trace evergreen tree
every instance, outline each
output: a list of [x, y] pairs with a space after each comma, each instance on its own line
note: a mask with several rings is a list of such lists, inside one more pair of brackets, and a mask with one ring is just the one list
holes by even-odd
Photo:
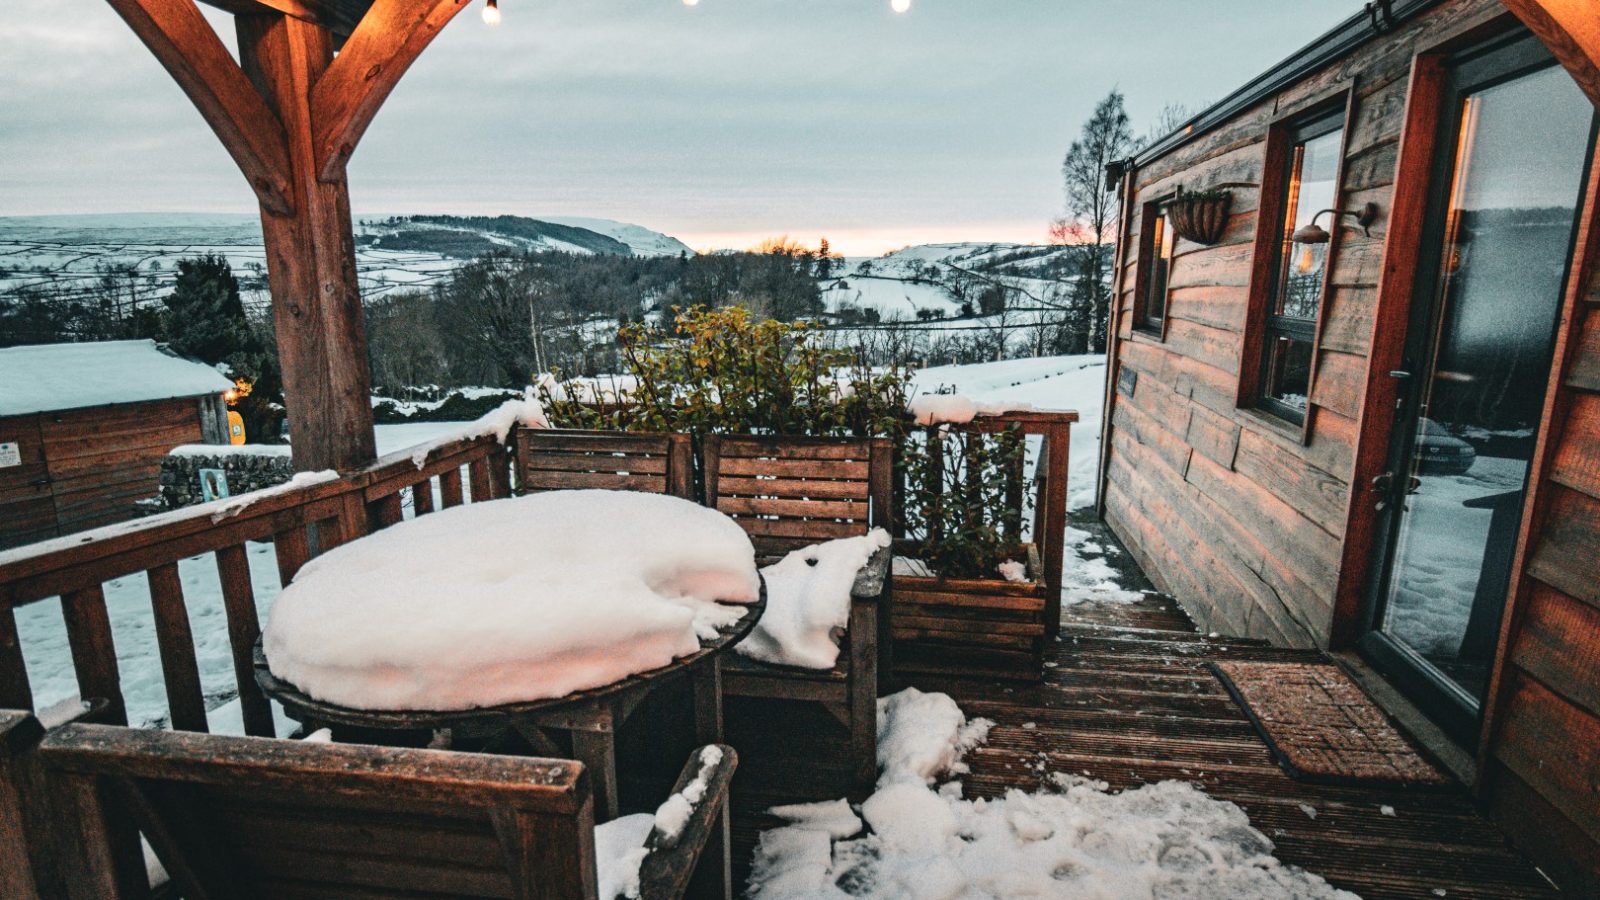
[[275, 441], [281, 419], [282, 390], [281, 373], [274, 343], [258, 334], [249, 319], [242, 302], [237, 281], [226, 258], [212, 254], [178, 261], [173, 292], [165, 299], [166, 310], [162, 318], [164, 337], [174, 352], [213, 365], [225, 366], [232, 376], [252, 383], [251, 393], [237, 401], [236, 408], [245, 422], [247, 437], [253, 442]]

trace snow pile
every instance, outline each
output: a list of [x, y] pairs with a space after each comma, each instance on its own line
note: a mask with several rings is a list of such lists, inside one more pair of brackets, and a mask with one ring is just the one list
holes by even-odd
[[660, 832], [667, 841], [675, 841], [685, 827], [695, 808], [704, 798], [710, 776], [723, 759], [722, 748], [715, 746], [703, 747], [700, 753], [700, 768], [695, 778], [680, 792], [676, 792], [661, 804], [654, 816], [654, 828]]
[[[285, 483], [230, 497], [224, 498], [174, 511], [174, 514], [199, 511], [207, 511], [213, 524], [238, 515], [259, 501], [315, 485], [338, 480], [339, 474], [331, 469], [311, 472], [297, 472]], [[148, 527], [152, 521], [153, 517], [142, 520]]]
[[367, 709], [460, 709], [556, 697], [607, 684], [698, 650], [698, 639], [743, 616], [743, 610], [716, 602], [751, 603], [760, 594], [753, 549], [742, 528], [714, 510], [671, 496], [600, 490], [551, 492], [442, 510], [338, 547], [304, 566], [273, 607], [263, 637], [271, 671], [319, 700]]
[[[1146, 596], [1143, 592], [1124, 589], [1119, 580], [1120, 574], [1104, 560], [1104, 547], [1090, 540], [1090, 532], [1068, 526], [1066, 530], [1063, 557], [1062, 603], [1066, 607], [1089, 601], [1118, 604], [1137, 602]], [[1098, 552], [1102, 555], [1087, 559], [1083, 553]]]
[[770, 811], [790, 823], [760, 836], [748, 891], [757, 900], [852, 898], [1009, 898], [1021, 897], [1186, 898], [1349, 900], [1355, 896], [1332, 888], [1319, 877], [1281, 864], [1272, 855], [1273, 845], [1235, 804], [1211, 799], [1190, 784], [1171, 780], [1113, 794], [1105, 783], [1072, 776], [1054, 776], [1051, 791], [1033, 794], [1013, 790], [1000, 800], [963, 800], [957, 782], [933, 790], [931, 782], [959, 770], [961, 754], [987, 729], [981, 722], [968, 723], [949, 696], [909, 691], [883, 699], [879, 757], [885, 768], [876, 793], [861, 805], [859, 819], [844, 801], [776, 808]]
[[530, 387], [522, 399], [508, 400], [475, 421], [410, 448], [412, 461], [419, 470], [425, 466], [429, 454], [440, 447], [451, 443], [493, 435], [503, 445], [514, 427], [549, 428], [549, 423], [541, 403], [537, 400]]
[[1023, 583], [1028, 581], [1027, 573], [1025, 564], [1016, 560], [1006, 560], [998, 564], [997, 569], [998, 574], [1008, 582]]
[[621, 896], [636, 898], [640, 896], [640, 867], [647, 853], [645, 843], [654, 825], [654, 817], [649, 814], [632, 814], [599, 825], [594, 828], [599, 897], [609, 900]]
[[924, 394], [912, 398], [907, 405], [917, 424], [925, 426], [937, 424], [964, 424], [972, 421], [978, 413], [978, 406], [971, 398], [958, 394]]
[[755, 630], [735, 648], [746, 656], [769, 663], [820, 669], [833, 668], [840, 650], [834, 631], [848, 626], [852, 587], [858, 573], [875, 551], [890, 545], [890, 536], [884, 529], [874, 529], [865, 536], [833, 540], [791, 552], [780, 561], [761, 570], [767, 584], [767, 608]]

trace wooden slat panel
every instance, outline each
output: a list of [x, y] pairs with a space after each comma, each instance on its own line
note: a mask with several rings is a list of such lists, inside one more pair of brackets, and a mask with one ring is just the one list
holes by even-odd
[[716, 507], [719, 511], [733, 515], [783, 516], [819, 519], [845, 519], [866, 520], [870, 505], [864, 502], [736, 497], [730, 497], [725, 494], [717, 498]]
[[723, 456], [727, 458], [749, 457], [754, 458], [792, 460], [866, 460], [870, 454], [870, 443], [866, 440], [840, 442], [834, 439], [823, 439], [785, 438], [778, 442], [725, 437], [721, 444]]
[[523, 464], [523, 471], [624, 472], [635, 474], [665, 474], [668, 470], [668, 460], [661, 456], [650, 456], [603, 454], [591, 454], [541, 453], [526, 458]]
[[868, 476], [869, 463], [864, 460], [837, 460], [769, 459], [730, 457], [722, 459], [721, 470], [722, 475], [764, 475], [784, 477], [817, 478], [840, 480], [863, 480]]
[[80, 694], [84, 698], [106, 698], [109, 706], [99, 720], [109, 724], [127, 725], [126, 709], [121, 690], [114, 643], [102, 588], [97, 585], [62, 596], [61, 603]]
[[424, 515], [434, 511], [435, 502], [432, 479], [428, 479], [410, 488], [414, 514], [418, 516]]
[[664, 435], [636, 434], [613, 432], [598, 434], [585, 434], [581, 432], [524, 429], [519, 432], [518, 443], [519, 451], [535, 456], [545, 453], [574, 453], [585, 452], [666, 455], [670, 450], [671, 439]]
[[597, 489], [625, 490], [655, 493], [665, 493], [667, 487], [666, 480], [658, 475], [622, 475], [594, 472], [536, 472], [524, 472], [524, 490], [564, 490]]
[[[773, 520], [743, 517], [733, 519], [754, 538], [770, 537], [791, 538], [803, 538], [812, 543], [836, 538], [849, 537], [865, 534], [867, 530], [865, 523], [833, 522], [786, 519]], [[761, 551], [760, 540], [756, 550]]]
[[864, 481], [833, 481], [724, 476], [719, 479], [718, 495], [762, 496], [792, 498], [843, 499], [867, 500], [869, 493], [869, 484]]
[[901, 615], [899, 609], [893, 620], [897, 629], [939, 631], [967, 634], [985, 634], [1041, 637], [1046, 629], [1042, 622], [978, 620], [941, 616]]
[[244, 840], [233, 845], [235, 857], [248, 870], [279, 878], [323, 884], [380, 891], [400, 897], [416, 891], [463, 897], [516, 898], [507, 872], [471, 868], [457, 864], [439, 863], [401, 857], [380, 858], [360, 856], [357, 848], [333, 846], [319, 851], [286, 848]]
[[1600, 606], [1600, 578], [1595, 577], [1595, 560], [1600, 559], [1600, 528], [1594, 525], [1600, 521], [1600, 501], [1581, 493], [1558, 486], [1547, 488], [1550, 493], [1550, 505], [1545, 528], [1533, 552], [1528, 573], [1542, 582], [1596, 606]]
[[493, 499], [493, 480], [487, 458], [482, 457], [472, 460], [469, 464], [471, 498], [474, 503], [483, 502]]
[[245, 734], [254, 736], [275, 737], [275, 730], [269, 702], [254, 679], [253, 648], [261, 635], [246, 547], [234, 545], [217, 550], [216, 558], [226, 615], [235, 680], [238, 689]]
[[167, 563], [150, 569], [148, 578], [171, 724], [175, 730], [206, 732], [208, 728], [192, 633], [185, 603], [177, 563]]
[[892, 637], [898, 641], [922, 641], [927, 640], [951, 642], [965, 646], [1018, 649], [1036, 647], [1038, 638], [973, 630], [953, 630], [935, 627], [921, 628], [904, 627], [897, 620], [892, 629]]
[[1551, 477], [1566, 486], [1600, 500], [1600, 395], [1575, 392], [1566, 417], [1566, 427], [1556, 452], [1551, 471]]

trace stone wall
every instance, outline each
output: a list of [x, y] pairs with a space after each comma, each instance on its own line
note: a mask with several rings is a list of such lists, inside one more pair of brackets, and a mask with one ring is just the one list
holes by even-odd
[[199, 473], [203, 469], [220, 469], [226, 473], [230, 495], [234, 496], [287, 482], [294, 473], [288, 445], [185, 445], [176, 448], [162, 460], [160, 476], [160, 494], [163, 506], [169, 510], [204, 502]]

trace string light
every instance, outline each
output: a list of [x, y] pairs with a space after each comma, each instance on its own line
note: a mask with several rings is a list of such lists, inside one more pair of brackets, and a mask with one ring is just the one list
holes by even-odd
[[482, 16], [484, 23], [490, 26], [497, 26], [501, 23], [502, 19], [501, 13], [498, 7], [498, 0], [487, 0], [487, 4], [482, 12]]
[[890, 6], [894, 12], [902, 14], [908, 12], [911, 6], [912, 0], [891, 0]]

